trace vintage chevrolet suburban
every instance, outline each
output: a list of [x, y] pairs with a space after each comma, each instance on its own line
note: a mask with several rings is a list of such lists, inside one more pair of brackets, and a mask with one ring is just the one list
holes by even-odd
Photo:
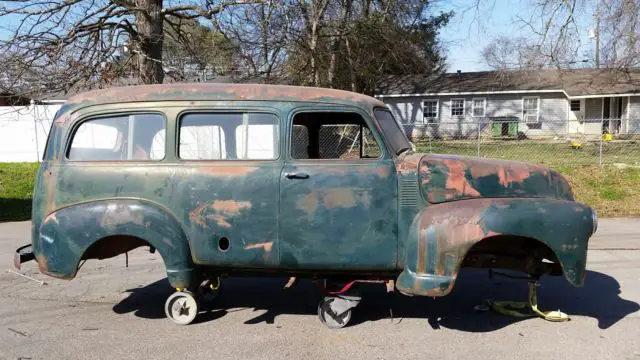
[[35, 259], [42, 273], [63, 279], [75, 278], [81, 260], [110, 258], [144, 245], [159, 253], [165, 263], [169, 284], [178, 290], [165, 302], [167, 316], [177, 324], [189, 324], [197, 314], [199, 293], [218, 288], [220, 275], [278, 274], [319, 279], [326, 293], [317, 309], [322, 323], [334, 328], [346, 325], [358, 300], [357, 282], [380, 281], [406, 295], [445, 296], [452, 290], [461, 267], [500, 268], [523, 272], [536, 279], [543, 275], [563, 275], [573, 286], [582, 286], [589, 238], [597, 229], [597, 216], [591, 208], [575, 201], [568, 182], [554, 170], [524, 163], [416, 152], [385, 104], [373, 98], [350, 92], [316, 88], [258, 85], [202, 84], [173, 84], [104, 89], [71, 97], [55, 116], [33, 194], [32, 243], [16, 250], [15, 265]]

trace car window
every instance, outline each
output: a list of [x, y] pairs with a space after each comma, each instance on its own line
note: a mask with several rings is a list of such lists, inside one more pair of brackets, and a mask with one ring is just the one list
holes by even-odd
[[375, 109], [374, 113], [387, 140], [393, 150], [397, 155], [408, 149], [413, 148], [409, 140], [397, 121], [389, 110]]
[[291, 135], [291, 156], [296, 159], [336, 159], [349, 160], [369, 158], [379, 158], [382, 154], [381, 149], [371, 131], [361, 116], [357, 113], [339, 112], [305, 112], [296, 115], [293, 120]]
[[[159, 160], [164, 158], [165, 153], [164, 138], [166, 129], [164, 116], [158, 114], [135, 114], [129, 115], [107, 116], [89, 120], [82, 123], [75, 132], [68, 153], [68, 159], [78, 161], [120, 161]], [[159, 138], [164, 140], [152, 148], [153, 140]]]
[[179, 157], [188, 160], [261, 160], [274, 159], [278, 158], [279, 118], [272, 114], [254, 113], [191, 113], [183, 116], [180, 121], [179, 142]]

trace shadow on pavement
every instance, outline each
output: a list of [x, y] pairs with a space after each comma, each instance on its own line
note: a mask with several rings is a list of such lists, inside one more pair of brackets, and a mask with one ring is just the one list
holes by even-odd
[[[527, 299], [527, 282], [504, 278], [489, 279], [486, 271], [464, 269], [460, 275], [453, 292], [447, 296], [439, 298], [409, 297], [398, 294], [388, 297], [382, 284], [362, 284], [363, 300], [354, 311], [350, 326], [369, 321], [385, 320], [391, 322], [390, 307], [393, 303], [393, 321], [398, 324], [404, 318], [424, 318], [434, 330], [441, 327], [472, 332], [484, 332], [493, 331], [530, 318], [517, 318], [500, 315], [491, 311], [476, 312], [473, 307], [488, 299], [522, 301]], [[315, 284], [308, 280], [300, 280], [290, 289], [282, 290], [288, 278], [224, 278], [220, 295], [213, 301], [202, 300], [200, 313], [194, 322], [212, 321], [234, 311], [252, 311], [261, 313], [244, 323], [249, 324], [263, 323], [273, 324], [275, 317], [281, 314], [296, 314], [315, 315], [317, 304], [321, 296]], [[560, 310], [572, 317], [585, 316], [597, 319], [599, 328], [606, 329], [630, 314], [639, 310], [640, 304], [620, 298], [620, 285], [614, 278], [598, 272], [587, 271], [584, 288], [574, 288], [562, 277], [544, 277], [538, 291], [539, 305], [542, 310]], [[119, 314], [133, 312], [136, 316], [153, 319], [165, 318], [164, 303], [172, 291], [167, 281], [163, 279], [147, 286], [128, 290], [129, 296], [113, 307], [113, 311]]]

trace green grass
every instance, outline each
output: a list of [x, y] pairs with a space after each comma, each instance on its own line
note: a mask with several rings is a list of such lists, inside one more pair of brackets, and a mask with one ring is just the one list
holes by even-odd
[[[481, 142], [481, 156], [488, 158], [513, 159], [545, 165], [560, 172], [569, 180], [578, 201], [585, 203], [595, 208], [601, 217], [625, 217], [640, 216], [640, 143], [624, 142], [603, 144], [605, 164], [622, 163], [636, 167], [620, 168], [611, 165], [599, 166], [599, 146], [586, 143], [579, 149], [573, 149], [567, 144], [533, 142], [527, 141], [505, 141], [491, 143]], [[12, 221], [29, 220], [31, 213], [31, 195], [33, 190], [34, 176], [38, 167], [38, 163], [0, 163], [0, 221]], [[472, 142], [435, 142], [431, 144], [431, 152], [476, 156], [477, 144]], [[416, 144], [418, 151], [429, 152], [429, 143], [420, 142]]]
[[0, 163], [0, 222], [5, 221], [18, 221], [30, 219], [31, 213], [31, 201], [35, 175], [39, 165], [38, 163]]
[[[569, 143], [558, 142], [510, 141], [483, 141], [480, 145], [480, 157], [519, 160], [550, 166], [574, 165], [578, 164], [585, 165], [593, 164], [599, 165], [600, 146], [598, 142], [583, 142], [579, 149], [572, 148]], [[640, 141], [618, 141], [602, 143], [603, 164], [619, 163], [623, 163], [631, 165], [640, 165]], [[477, 156], [477, 143], [473, 141], [435, 141], [430, 143], [426, 141], [420, 141], [415, 143], [418, 150], [426, 152], [443, 153], [471, 156]]]

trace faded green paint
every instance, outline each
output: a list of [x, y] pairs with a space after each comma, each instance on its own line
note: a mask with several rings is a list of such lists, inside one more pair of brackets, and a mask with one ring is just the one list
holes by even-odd
[[331, 270], [389, 271], [396, 269], [397, 253], [397, 188], [393, 162], [390, 158], [373, 161], [332, 161], [328, 164], [315, 161], [294, 161], [285, 165], [283, 173], [303, 172], [309, 175], [309, 179], [295, 179], [281, 178], [281, 196], [280, 227], [282, 267], [298, 269], [309, 268]]
[[[580, 286], [584, 275], [587, 244], [594, 227], [591, 209], [574, 201], [568, 183], [557, 173], [541, 167], [520, 163], [407, 152], [397, 156], [391, 149], [380, 124], [373, 116], [373, 109], [384, 105], [375, 99], [342, 91], [290, 87], [187, 84], [104, 90], [80, 95], [71, 99], [56, 116], [34, 190], [32, 247], [42, 271], [53, 276], [72, 279], [83, 256], [97, 257], [130, 250], [138, 237], [158, 250], [166, 266], [169, 280], [174, 287], [192, 286], [203, 268], [229, 272], [279, 271], [316, 276], [344, 275], [357, 279], [369, 277], [398, 279], [397, 287], [404, 292], [422, 295], [443, 295], [449, 292], [470, 248], [487, 237], [510, 236], [535, 239], [551, 247], [571, 284]], [[280, 141], [277, 159], [257, 161], [228, 160], [216, 161], [182, 161], [176, 154], [177, 119], [182, 112], [192, 110], [267, 110], [280, 118]], [[167, 120], [166, 157], [159, 161], [71, 162], [65, 157], [70, 135], [79, 122], [90, 116], [148, 110], [162, 114]], [[383, 150], [380, 159], [334, 160], [293, 160], [289, 155], [291, 114], [302, 108], [318, 110], [353, 111], [363, 116]], [[105, 238], [116, 239], [102, 255], [88, 252], [92, 245]], [[218, 246], [221, 237], [229, 239], [230, 248], [223, 252]], [[290, 173], [305, 173], [309, 178], [298, 179], [285, 176]]]

